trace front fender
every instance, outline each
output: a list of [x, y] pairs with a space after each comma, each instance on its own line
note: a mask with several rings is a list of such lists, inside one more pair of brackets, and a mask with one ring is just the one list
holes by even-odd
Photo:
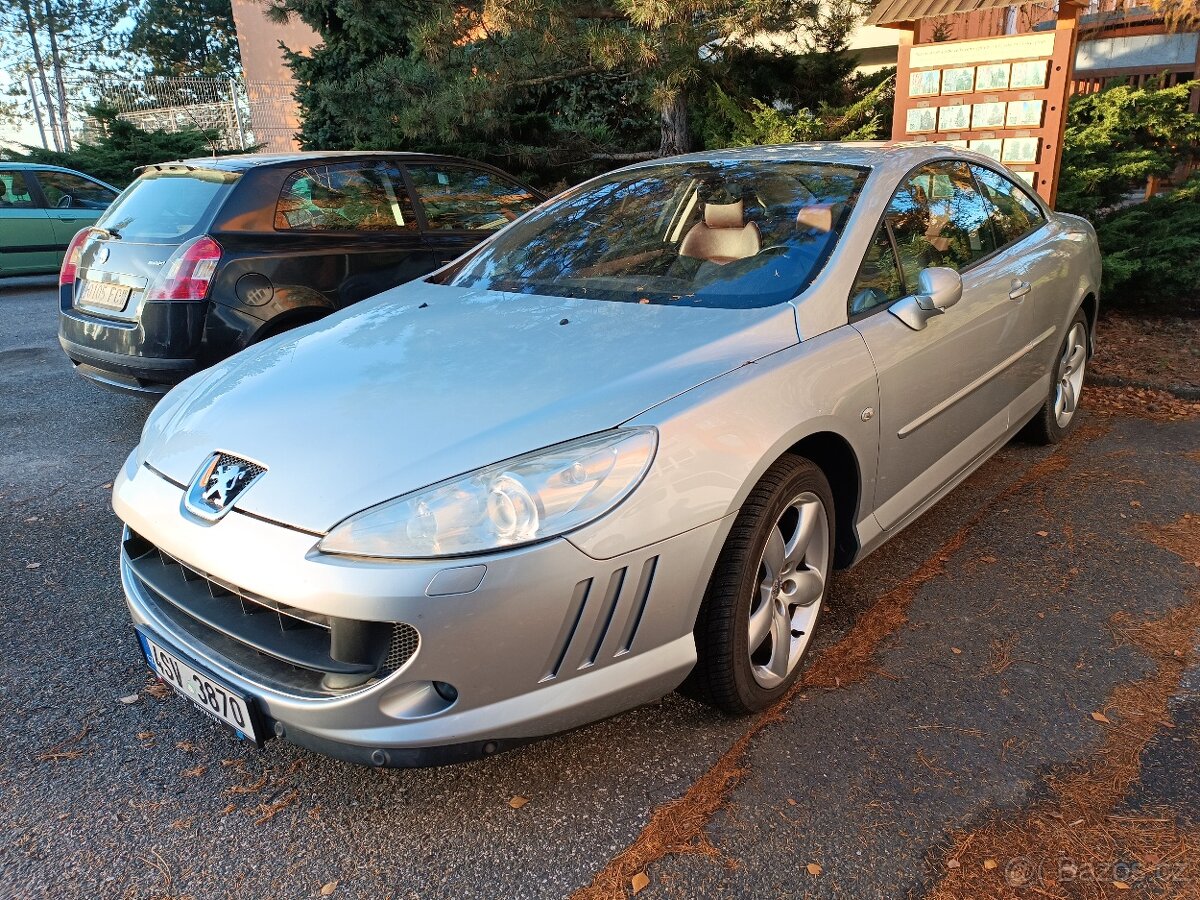
[[639, 414], [625, 425], [654, 425], [659, 431], [659, 449], [648, 476], [624, 504], [600, 520], [571, 535], [571, 542], [593, 558], [610, 558], [736, 513], [754, 486], [775, 461], [804, 438], [819, 432], [834, 432], [849, 445], [856, 458], [859, 475], [857, 523], [870, 516], [878, 451], [878, 417], [863, 418], [864, 411], [878, 407], [878, 385], [874, 367], [862, 338], [852, 327], [844, 326], [744, 365]]

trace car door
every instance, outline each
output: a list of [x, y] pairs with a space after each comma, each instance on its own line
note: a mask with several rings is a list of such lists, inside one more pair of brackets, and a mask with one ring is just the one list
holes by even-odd
[[46, 202], [48, 214], [57, 240], [64, 248], [78, 231], [93, 224], [115, 199], [118, 194], [114, 190], [100, 183], [77, 174], [52, 170], [37, 170], [34, 174]]
[[35, 185], [31, 183], [28, 170], [8, 169], [0, 168], [0, 274], [11, 275], [58, 271], [66, 243], [56, 237], [52, 223]]
[[425, 245], [429, 248], [435, 268], [449, 262], [477, 244], [486, 237], [539, 204], [542, 199], [517, 182], [487, 170], [458, 164], [425, 163], [405, 165], [407, 175], [422, 218]]
[[1042, 208], [1026, 189], [1007, 176], [987, 166], [972, 163], [971, 168], [988, 207], [997, 241], [997, 278], [1007, 279], [1011, 296], [1018, 309], [1017, 326], [1025, 352], [1013, 363], [1009, 376], [1014, 386], [1014, 399], [1026, 395], [1024, 400], [1015, 404], [1014, 416], [1026, 411], [1044, 394], [1054, 355], [1051, 349], [1062, 315], [1062, 306], [1055, 300], [1062, 266], [1056, 245], [1045, 239], [1047, 220]]
[[[999, 282], [995, 243], [987, 208], [966, 165], [956, 160], [924, 164], [906, 177], [890, 201], [850, 296], [849, 317], [871, 351], [879, 379], [879, 461], [875, 500], [876, 515], [884, 529], [895, 527], [965, 468], [1005, 438], [1012, 388], [1006, 379], [1004, 362], [1019, 345], [1016, 308], [1006, 281]], [[916, 330], [888, 311], [896, 300], [916, 292], [919, 272], [934, 265], [958, 270], [964, 286], [960, 301]]]
[[257, 270], [275, 283], [275, 291], [290, 296], [289, 305], [306, 306], [323, 297], [325, 303], [339, 309], [431, 271], [435, 266], [422, 242], [414, 207], [398, 168], [390, 162], [376, 159], [333, 164], [312, 165], [292, 172], [284, 182], [273, 217], [276, 235], [270, 255]]

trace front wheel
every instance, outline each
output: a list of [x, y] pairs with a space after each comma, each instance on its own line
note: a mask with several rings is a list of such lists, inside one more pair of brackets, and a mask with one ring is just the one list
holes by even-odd
[[1026, 433], [1035, 443], [1053, 444], [1062, 440], [1074, 427], [1085, 379], [1088, 353], [1088, 320], [1083, 310], [1078, 310], [1068, 329], [1066, 337], [1057, 357], [1048, 396], [1043, 405], [1027, 428]]
[[728, 713], [741, 714], [763, 710], [784, 693], [797, 679], [823, 608], [834, 547], [834, 508], [831, 489], [822, 471], [808, 459], [787, 455], [771, 468], [747, 498], [720, 555], [704, 599], [695, 630], [699, 662], [684, 689]]

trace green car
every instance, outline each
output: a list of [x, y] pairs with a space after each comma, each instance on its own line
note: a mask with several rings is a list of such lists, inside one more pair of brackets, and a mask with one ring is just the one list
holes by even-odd
[[0, 161], [0, 276], [58, 273], [67, 245], [79, 230], [93, 224], [120, 192], [117, 188], [76, 171], [48, 165]]

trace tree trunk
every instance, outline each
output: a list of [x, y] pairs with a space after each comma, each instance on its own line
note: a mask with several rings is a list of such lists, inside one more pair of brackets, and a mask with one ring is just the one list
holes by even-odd
[[26, 78], [41, 142], [43, 149], [49, 149], [49, 144], [47, 143], [46, 132], [41, 111], [41, 107], [38, 101], [31, 74], [27, 70]]
[[686, 96], [681, 88], [673, 94], [672, 98], [663, 104], [660, 111], [661, 119], [661, 139], [659, 155], [664, 158], [689, 152], [690, 144]]
[[73, 148], [70, 133], [69, 116], [62, 62], [58, 47], [55, 22], [50, 0], [44, 0], [51, 57], [55, 78], [64, 149], [70, 152]]
[[63, 149], [60, 138], [54, 104], [45, 72], [45, 66], [37, 36], [37, 32], [30, 6], [29, 0], [21, 0], [21, 5], [25, 20], [27, 33], [29, 38], [35, 63], [37, 68], [44, 101], [46, 106], [49, 125], [54, 144], [54, 149], [59, 151]]

